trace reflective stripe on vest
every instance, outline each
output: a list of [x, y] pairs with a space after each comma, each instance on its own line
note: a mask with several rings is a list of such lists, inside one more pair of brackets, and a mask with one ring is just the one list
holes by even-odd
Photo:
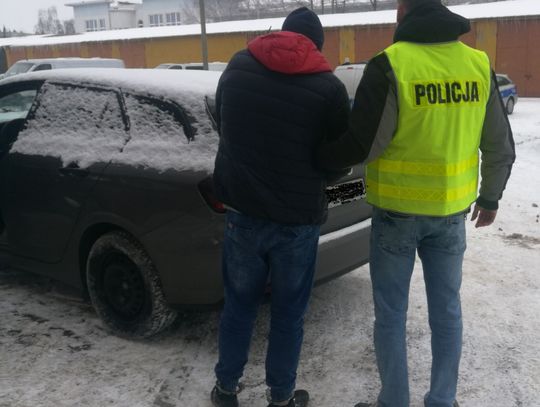
[[370, 204], [386, 209], [404, 213], [435, 216], [445, 216], [465, 210], [476, 200], [478, 187], [479, 144], [490, 90], [491, 76], [489, 59], [485, 53], [471, 48], [460, 42], [452, 42], [440, 44], [419, 44], [399, 41], [385, 50], [397, 82], [398, 114], [397, 130], [391, 142], [382, 155], [367, 166], [367, 200]]

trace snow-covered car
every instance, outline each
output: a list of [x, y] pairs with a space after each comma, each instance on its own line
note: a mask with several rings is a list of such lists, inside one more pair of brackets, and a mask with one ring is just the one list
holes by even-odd
[[[162, 69], [183, 70], [203, 70], [204, 68], [202, 63], [162, 63], [153, 69]], [[228, 63], [220, 62], [210, 62], [208, 65], [208, 71], [224, 71]]]
[[73, 57], [71, 58], [56, 58], [34, 59], [28, 59], [20, 60], [13, 64], [4, 74], [0, 76], [0, 79], [6, 78], [15, 75], [32, 72], [55, 69], [78, 68], [125, 68], [124, 61], [120, 59], [108, 58], [79, 58]]
[[507, 112], [509, 115], [513, 113], [515, 105], [518, 100], [517, 87], [511, 80], [508, 75], [502, 74], [496, 74], [500, 95]]
[[[98, 314], [109, 328], [119, 335], [145, 337], [157, 333], [173, 321], [178, 307], [219, 304], [223, 297], [220, 257], [224, 220], [222, 204], [214, 197], [211, 176], [219, 138], [211, 116], [212, 100], [220, 73], [214, 72], [110, 69], [106, 70], [61, 70], [18, 75], [0, 84], [0, 254], [8, 254], [13, 268], [44, 274], [80, 288], [88, 294]], [[367, 262], [371, 211], [364, 199], [363, 171], [359, 167], [328, 189], [329, 217], [322, 229], [316, 279], [321, 282], [352, 270]]]

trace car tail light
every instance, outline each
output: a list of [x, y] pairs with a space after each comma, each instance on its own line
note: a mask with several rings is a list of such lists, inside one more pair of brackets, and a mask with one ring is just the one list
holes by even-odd
[[226, 212], [224, 204], [217, 199], [214, 193], [212, 177], [207, 177], [202, 181], [198, 184], [198, 188], [201, 195], [207, 204], [214, 212], [222, 214]]

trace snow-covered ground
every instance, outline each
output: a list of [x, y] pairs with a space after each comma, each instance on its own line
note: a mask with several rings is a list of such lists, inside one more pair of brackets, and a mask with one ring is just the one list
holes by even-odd
[[[171, 330], [153, 340], [137, 342], [121, 339], [108, 334], [88, 304], [72, 296], [66, 288], [49, 280], [24, 273], [5, 270], [0, 272], [0, 407], [118, 406], [123, 407], [209, 407], [208, 394], [213, 384], [213, 366], [216, 360], [217, 311], [187, 313]], [[521, 99], [512, 118], [518, 157], [494, 227], [475, 230], [470, 222], [462, 293], [465, 324], [464, 348], [458, 397], [463, 407], [540, 407], [540, 99]], [[364, 267], [315, 290], [306, 323], [305, 341], [297, 384], [311, 391], [313, 407], [353, 406], [357, 401], [375, 399], [378, 388], [378, 379], [371, 340], [373, 316], [368, 269]], [[429, 381], [429, 332], [420, 266], [413, 280], [408, 324], [412, 406], [420, 407]], [[250, 361], [245, 374], [245, 388], [240, 397], [244, 406], [264, 406], [264, 355], [269, 306], [264, 306], [257, 324]]]

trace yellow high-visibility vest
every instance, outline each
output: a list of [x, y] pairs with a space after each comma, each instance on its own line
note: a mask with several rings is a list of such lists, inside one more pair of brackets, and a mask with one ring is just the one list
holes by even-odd
[[477, 199], [478, 183], [479, 147], [490, 89], [491, 77], [490, 63], [486, 54], [457, 41], [438, 44], [421, 44], [405, 42], [396, 43], [385, 50], [397, 82], [398, 114], [397, 130], [390, 144], [379, 158], [367, 165], [366, 175], [367, 185], [367, 202], [383, 209], [410, 214], [437, 216], [444, 216], [460, 212], [468, 208]]

